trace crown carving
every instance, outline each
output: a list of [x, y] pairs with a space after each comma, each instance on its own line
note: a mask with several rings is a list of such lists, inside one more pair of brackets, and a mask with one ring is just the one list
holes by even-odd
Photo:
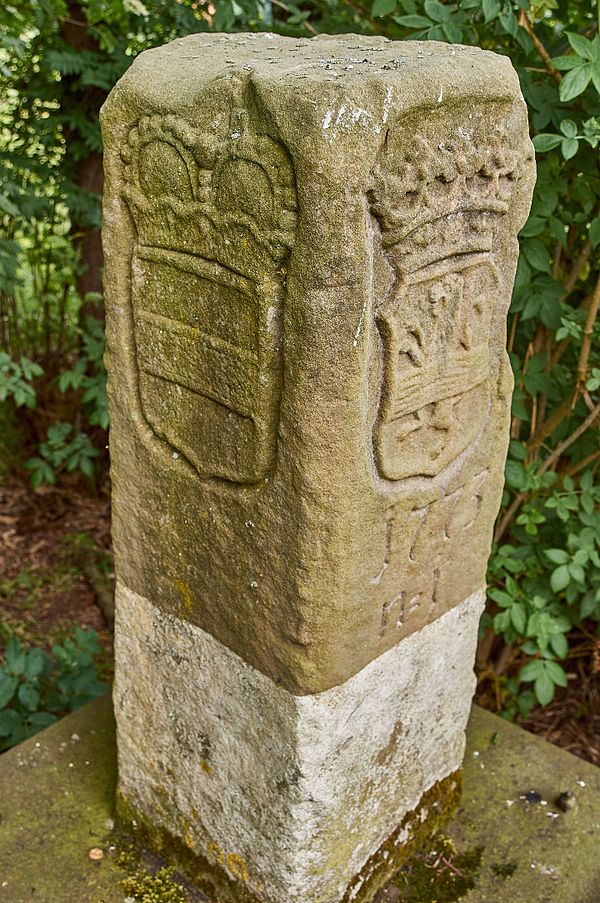
[[124, 195], [136, 227], [140, 244], [213, 260], [242, 274], [257, 278], [283, 261], [293, 244], [297, 217], [297, 202], [293, 167], [285, 149], [271, 138], [254, 132], [240, 110], [213, 123], [213, 131], [193, 129], [187, 121], [175, 116], [146, 116], [130, 131], [122, 155], [124, 166]]
[[492, 250], [498, 218], [507, 213], [519, 171], [519, 156], [509, 147], [507, 135], [498, 129], [490, 136], [477, 140], [465, 129], [458, 129], [451, 137], [435, 146], [421, 135], [416, 136], [409, 148], [402, 147], [397, 153], [384, 155], [374, 168], [369, 196], [372, 211], [380, 224], [383, 247], [393, 256], [400, 270], [409, 272], [443, 258], [460, 253], [486, 252]]

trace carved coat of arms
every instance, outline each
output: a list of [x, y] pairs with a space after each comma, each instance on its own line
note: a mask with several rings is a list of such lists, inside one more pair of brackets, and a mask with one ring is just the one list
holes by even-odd
[[456, 133], [451, 146], [442, 143], [434, 148], [424, 138], [376, 171], [372, 202], [381, 232], [383, 249], [393, 274], [393, 285], [375, 315], [383, 349], [383, 375], [379, 407], [373, 435], [375, 455], [381, 477], [397, 482], [413, 477], [435, 477], [461, 456], [484, 427], [490, 401], [489, 364], [490, 327], [499, 292], [493, 247], [497, 218], [506, 213], [516, 171], [515, 159], [499, 136], [478, 144], [467, 134]]
[[166, 443], [173, 455], [183, 455], [202, 478], [222, 479], [236, 483], [255, 483], [267, 477], [275, 461], [281, 375], [281, 326], [287, 256], [295, 233], [296, 199], [293, 168], [284, 148], [272, 139], [255, 133], [232, 114], [233, 125], [210, 132], [196, 130], [180, 117], [145, 117], [131, 130], [125, 150], [125, 196], [137, 234], [131, 268], [131, 295], [139, 401], [143, 417], [155, 435]]

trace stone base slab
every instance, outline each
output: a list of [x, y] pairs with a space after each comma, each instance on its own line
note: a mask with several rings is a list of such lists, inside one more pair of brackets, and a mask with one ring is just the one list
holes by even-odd
[[[357, 896], [363, 879], [352, 880], [431, 789], [461, 768], [467, 723], [475, 681], [472, 669], [479, 620], [484, 602], [483, 589], [385, 653], [340, 686], [311, 696], [291, 695], [200, 628], [165, 613], [121, 584], [117, 592], [115, 709], [119, 746], [119, 790], [135, 820], [155, 833], [180, 839], [195, 857], [223, 871], [237, 889], [231, 899], [275, 902], [332, 903]], [[409, 841], [412, 832], [407, 829], [400, 841]], [[419, 815], [424, 821], [430, 813], [423, 807]]]
[[[600, 884], [600, 861], [597, 850], [600, 827], [600, 770], [529, 733], [475, 706], [468, 726], [462, 804], [455, 818], [445, 830], [460, 857], [480, 851], [470, 890], [450, 898], [466, 903], [597, 903]], [[110, 696], [88, 705], [0, 757], [0, 902], [10, 903], [122, 903], [126, 895], [121, 883], [129, 872], [117, 864], [123, 840], [109, 829], [115, 816], [116, 749]], [[423, 895], [412, 869], [403, 869], [377, 900], [427, 903], [444, 898], [432, 872], [427, 869], [428, 891]], [[564, 813], [553, 804], [558, 793], [570, 788], [578, 799], [577, 809]], [[529, 804], [520, 798], [528, 789], [536, 789], [547, 805]], [[185, 892], [187, 903], [207, 903], [206, 895], [188, 888]], [[90, 848], [102, 848], [104, 859], [95, 862], [88, 857]]]

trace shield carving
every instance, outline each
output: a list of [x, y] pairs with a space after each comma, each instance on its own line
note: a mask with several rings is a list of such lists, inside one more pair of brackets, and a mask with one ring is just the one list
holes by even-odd
[[384, 348], [384, 376], [378, 416], [374, 431], [375, 454], [383, 478], [396, 481], [418, 476], [435, 477], [468, 447], [482, 428], [489, 406], [489, 337], [492, 312], [498, 293], [498, 279], [494, 265], [488, 254], [468, 254], [461, 258], [445, 259], [403, 276], [376, 319]]
[[131, 133], [127, 155], [125, 196], [138, 234], [131, 269], [131, 298], [139, 404], [143, 418], [156, 437], [166, 443], [173, 456], [183, 456], [202, 478], [214, 478], [237, 483], [256, 483], [268, 476], [275, 463], [281, 377], [281, 314], [285, 289], [285, 261], [293, 240], [295, 221], [295, 190], [293, 170], [284, 148], [271, 139], [253, 134], [250, 128], [233, 143], [229, 133], [222, 137], [195, 131], [185, 120], [172, 117], [145, 117]]

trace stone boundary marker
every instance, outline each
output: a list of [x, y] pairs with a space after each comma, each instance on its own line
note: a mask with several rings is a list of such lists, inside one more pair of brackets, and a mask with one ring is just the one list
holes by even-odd
[[201, 35], [141, 54], [111, 94], [101, 114], [106, 152], [104, 223], [114, 531], [118, 579], [115, 704], [118, 731], [120, 816], [180, 863], [220, 901], [329, 903], [369, 899], [411, 846], [450, 810], [458, 798], [465, 729], [474, 684], [472, 669], [493, 520], [500, 504], [512, 382], [505, 347], [505, 322], [518, 251], [516, 237], [527, 216], [534, 178], [533, 153], [517, 78], [508, 60], [476, 48], [351, 36], [296, 40], [270, 35]]

